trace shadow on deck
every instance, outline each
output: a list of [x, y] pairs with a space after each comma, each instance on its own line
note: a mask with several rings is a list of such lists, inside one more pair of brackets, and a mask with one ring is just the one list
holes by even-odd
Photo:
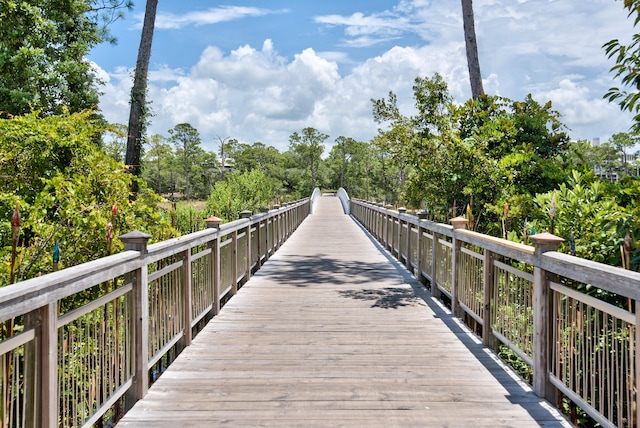
[[317, 210], [205, 328], [149, 391], [119, 423], [122, 427], [155, 426], [351, 426], [356, 427], [423, 426], [549, 426], [571, 426], [553, 406], [541, 399], [438, 302], [432, 299], [430, 292], [349, 217], [342, 214], [338, 199], [325, 197], [320, 200]]

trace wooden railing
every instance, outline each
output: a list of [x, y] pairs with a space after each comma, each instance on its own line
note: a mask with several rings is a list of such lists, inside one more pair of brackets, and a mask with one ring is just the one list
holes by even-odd
[[136, 231], [119, 237], [126, 247], [124, 252], [0, 289], [0, 409], [1, 427], [64, 427], [89, 426], [116, 418], [146, 394], [149, 385], [182, 349], [190, 344], [194, 335], [220, 308], [280, 246], [310, 213], [311, 201], [306, 199], [256, 215], [244, 211], [242, 219], [222, 225], [215, 219], [208, 219], [208, 229], [148, 246], [149, 236]]
[[[454, 314], [464, 319], [481, 337], [485, 345], [495, 348], [506, 346], [531, 367], [534, 392], [555, 404], [561, 405], [561, 393], [603, 426], [638, 426], [640, 359], [636, 348], [640, 345], [640, 274], [557, 252], [562, 239], [546, 233], [530, 236], [534, 246], [523, 245], [466, 230], [466, 220], [459, 218], [451, 220], [453, 225], [445, 225], [408, 215], [404, 209], [394, 210], [362, 201], [351, 200], [350, 212], [374, 237], [424, 283], [429, 284], [433, 295], [437, 297], [447, 296]], [[585, 295], [584, 289], [596, 291]]]

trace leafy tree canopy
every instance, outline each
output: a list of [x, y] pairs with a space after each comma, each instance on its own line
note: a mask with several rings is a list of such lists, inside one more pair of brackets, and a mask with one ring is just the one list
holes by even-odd
[[[18, 246], [19, 252], [16, 268], [16, 280], [23, 280], [52, 270], [52, 254], [55, 243], [60, 243], [60, 268], [74, 265], [106, 255], [107, 251], [105, 236], [107, 223], [113, 221], [113, 237], [134, 230], [140, 230], [151, 234], [154, 240], [166, 239], [175, 233], [157, 206], [159, 198], [143, 187], [136, 202], [129, 202], [129, 192], [132, 175], [124, 173], [124, 166], [107, 155], [93, 142], [93, 137], [104, 130], [102, 122], [91, 119], [91, 113], [78, 113], [40, 118], [36, 112], [10, 119], [0, 119], [0, 166], [2, 186], [0, 190], [0, 285], [6, 285], [9, 277], [12, 237], [10, 220], [15, 207], [19, 207], [22, 220]], [[113, 251], [122, 248], [118, 240], [113, 240]], [[112, 219], [112, 209], [116, 203], [117, 215]]]
[[[621, 78], [622, 87], [611, 87], [603, 97], [611, 102], [617, 102], [622, 110], [631, 112], [635, 114], [633, 129], [640, 132], [640, 34], [634, 34], [631, 41], [627, 45], [618, 39], [614, 39], [608, 42], [603, 46], [608, 57], [614, 58], [616, 63], [610, 70], [614, 74], [615, 78]], [[629, 11], [629, 17], [633, 17], [635, 27], [640, 21], [640, 0], [624, 0], [624, 8]]]
[[260, 212], [272, 204], [274, 195], [274, 183], [262, 171], [255, 170], [227, 175], [225, 181], [220, 181], [216, 183], [207, 201], [207, 215], [217, 215], [225, 221], [232, 221], [238, 219], [240, 211], [249, 210], [255, 213]]
[[329, 138], [329, 135], [323, 133], [311, 127], [303, 128], [302, 133], [295, 132], [289, 136], [290, 146], [290, 151], [294, 153], [298, 156], [302, 163], [306, 167], [310, 182], [307, 188], [309, 195], [317, 185], [319, 176], [318, 177], [323, 151], [324, 153], [324, 141]]
[[127, 0], [10, 0], [0, 2], [0, 115], [21, 115], [37, 109], [42, 115], [62, 114], [65, 110], [76, 112], [97, 108], [99, 93], [97, 86], [98, 82], [90, 64], [85, 58], [90, 49], [104, 40], [114, 40], [109, 35], [106, 25], [119, 17], [122, 9], [132, 8], [132, 3]]
[[[405, 202], [410, 205], [431, 208], [433, 215], [459, 215], [466, 205], [472, 205], [478, 219], [477, 225], [485, 232], [500, 228], [499, 214], [505, 202], [511, 202], [515, 196], [524, 212], [532, 209], [531, 198], [534, 194], [551, 190], [564, 179], [560, 155], [565, 149], [568, 139], [557, 113], [549, 103], [542, 105], [529, 96], [523, 101], [513, 101], [505, 98], [483, 95], [460, 106], [454, 104], [446, 83], [439, 74], [429, 78], [417, 78], [413, 87], [417, 112], [416, 116], [406, 117], [399, 112], [395, 95], [391, 92], [387, 100], [372, 100], [374, 120], [388, 124], [388, 129], [381, 129], [373, 142], [383, 151], [389, 153], [396, 165], [406, 170], [406, 182], [403, 187]], [[460, 209], [456, 212], [452, 212], [455, 205]]]

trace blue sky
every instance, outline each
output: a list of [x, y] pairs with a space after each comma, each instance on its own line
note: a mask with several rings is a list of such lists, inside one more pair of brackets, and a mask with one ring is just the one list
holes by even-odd
[[[154, 114], [149, 132], [163, 134], [179, 123], [188, 122], [200, 131], [205, 149], [215, 150], [218, 137], [230, 137], [249, 143], [259, 141], [285, 151], [290, 134], [310, 126], [330, 135], [327, 150], [338, 135], [369, 141], [377, 132], [378, 124], [373, 123], [370, 100], [395, 91], [404, 114], [413, 114], [412, 84], [415, 77], [442, 73], [456, 102], [462, 103], [470, 97], [462, 24], [460, 0], [311, 0], [229, 1], [160, 0], [150, 66], [149, 96]], [[631, 115], [601, 99], [613, 82], [609, 70], [613, 64], [600, 46], [614, 37], [629, 41], [634, 31], [620, 0], [475, 0], [474, 5], [481, 68], [486, 92], [518, 100], [531, 93], [541, 104], [551, 100], [574, 139], [607, 139], [614, 133], [628, 131]], [[144, 1], [138, 0], [134, 11], [111, 27], [118, 40], [117, 46], [101, 45], [93, 50], [89, 57], [106, 83], [101, 100], [102, 111], [111, 122], [126, 123], [128, 115], [128, 96], [140, 38]]]

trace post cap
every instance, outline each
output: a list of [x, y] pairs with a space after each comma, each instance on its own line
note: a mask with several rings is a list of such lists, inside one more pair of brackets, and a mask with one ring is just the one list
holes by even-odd
[[565, 241], [563, 238], [559, 237], [547, 232], [544, 233], [536, 234], [529, 237], [536, 249], [536, 253], [543, 253], [549, 251], [557, 251], [561, 243]]
[[453, 226], [454, 230], [457, 229], [467, 229], [467, 228], [469, 221], [463, 217], [457, 217], [450, 219], [450, 221]]
[[240, 218], [250, 218], [253, 213], [251, 210], [244, 210], [240, 212]]
[[206, 225], [207, 223], [207, 228], [217, 228], [220, 226], [222, 219], [215, 216], [213, 216], [206, 219], [205, 218]]
[[535, 245], [539, 243], [542, 244], [556, 243], [559, 244], [565, 241], [563, 238], [559, 237], [547, 232], [543, 233], [535, 234], [529, 237]]
[[133, 250], [142, 252], [143, 254], [146, 253], [146, 250], [148, 242], [151, 237], [151, 235], [141, 232], [136, 230], [119, 236], [118, 238], [124, 245], [126, 250]]
[[398, 212], [401, 213], [405, 213], [407, 212], [407, 208], [405, 207], [400, 207], [399, 209], [398, 207]]

